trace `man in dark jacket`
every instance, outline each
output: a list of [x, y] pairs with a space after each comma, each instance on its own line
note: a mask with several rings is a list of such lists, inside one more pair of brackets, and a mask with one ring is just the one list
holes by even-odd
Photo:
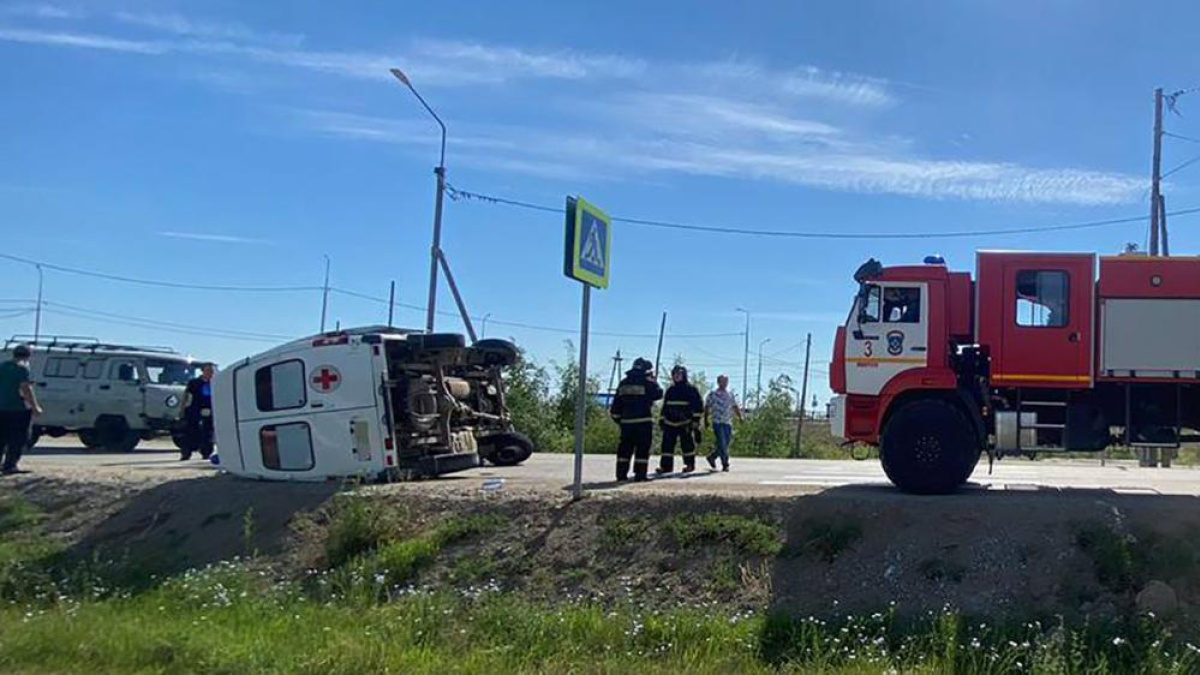
[[672, 371], [672, 385], [666, 390], [660, 421], [662, 432], [662, 443], [660, 464], [656, 471], [657, 474], [672, 473], [674, 465], [674, 452], [677, 441], [681, 445], [683, 454], [684, 473], [689, 473], [695, 470], [695, 449], [705, 405], [698, 389], [688, 381], [687, 369], [681, 365], [676, 365]]
[[614, 421], [620, 425], [620, 441], [617, 455], [616, 477], [618, 481], [627, 480], [632, 457], [635, 481], [647, 481], [649, 457], [653, 439], [653, 404], [663, 396], [663, 391], [656, 381], [650, 362], [639, 357], [621, 381], [610, 408], [610, 413]]
[[214, 447], [213, 437], [214, 429], [212, 410], [211, 382], [214, 374], [214, 366], [210, 362], [201, 365], [201, 375], [188, 381], [181, 409], [187, 443], [185, 448], [181, 448], [180, 460], [189, 460], [193, 451], [198, 451], [206, 460], [212, 455]]

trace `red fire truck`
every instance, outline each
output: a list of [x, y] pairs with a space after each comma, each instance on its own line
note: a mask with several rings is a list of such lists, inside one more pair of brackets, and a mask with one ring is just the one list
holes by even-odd
[[879, 446], [885, 474], [901, 490], [919, 493], [947, 493], [968, 480], [985, 450], [993, 457], [1045, 451], [1098, 452], [1114, 444], [1140, 448], [1175, 448], [1200, 437], [1200, 257], [1098, 256], [1070, 253], [979, 252], [976, 263], [977, 277], [949, 270], [939, 257], [927, 258], [924, 265], [887, 267], [871, 259], [854, 274], [859, 289], [846, 324], [837, 330], [831, 374], [831, 426], [835, 437]]

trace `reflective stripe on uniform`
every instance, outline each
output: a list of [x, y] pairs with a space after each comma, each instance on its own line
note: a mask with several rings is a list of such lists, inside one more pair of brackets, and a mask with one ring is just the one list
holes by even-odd
[[644, 385], [624, 385], [619, 387], [618, 391], [618, 395], [637, 396], [642, 396], [646, 393]]
[[646, 458], [638, 458], [634, 460], [635, 466], [643, 466], [648, 465], [650, 459]]
[[653, 422], [653, 418], [646, 417], [648, 418], [643, 418], [621, 419], [620, 422], [622, 424], [629, 424], [642, 423]]
[[671, 421], [665, 419], [662, 421], [664, 425], [672, 427], [684, 427], [692, 425], [694, 423], [690, 420], [676, 421]]
[[667, 401], [664, 405], [673, 406], [686, 406], [692, 404], [687, 401]]

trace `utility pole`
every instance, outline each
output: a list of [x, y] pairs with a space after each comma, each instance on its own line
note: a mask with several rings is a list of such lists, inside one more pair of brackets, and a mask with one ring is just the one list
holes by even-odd
[[619, 373], [621, 364], [623, 361], [619, 348], [613, 358], [613, 364], [608, 385], [607, 392], [612, 393]]
[[655, 373], [656, 379], [661, 379], [660, 366], [660, 362], [666, 323], [667, 319], [667, 312], [663, 311], [661, 320], [655, 360], [654, 363]]
[[390, 285], [389, 299], [388, 320], [387, 324], [389, 328], [393, 327], [395, 300], [395, 281], [393, 280]]
[[1161, 190], [1161, 169], [1163, 126], [1163, 91], [1161, 87], [1155, 89], [1155, 115], [1153, 145], [1152, 182], [1151, 188], [1150, 239], [1150, 256], [1160, 256], [1160, 229], [1163, 220]]
[[325, 268], [323, 290], [320, 325], [320, 333], [324, 333], [326, 324], [327, 304], [330, 287], [329, 288], [330, 268], [330, 259], [327, 254], [323, 254], [325, 261]]
[[744, 340], [744, 348], [742, 388], [742, 396], [741, 403], [744, 407], [748, 402], [748, 363], [750, 340], [751, 314], [748, 310], [741, 308], [737, 308], [736, 311], [745, 313], [746, 317], [745, 327], [743, 332]]
[[1165, 197], [1159, 194], [1159, 221], [1161, 225], [1161, 249], [1163, 256], [1170, 256], [1170, 252], [1167, 223], [1167, 213], [1165, 203]]
[[808, 333], [806, 339], [804, 368], [800, 399], [801, 404], [797, 423], [797, 427], [795, 447], [795, 457], [800, 457], [802, 450], [802, 435], [804, 422], [806, 415], [806, 407], [807, 388], [809, 377], [809, 371], [811, 347], [811, 333]]
[[35, 311], [34, 344], [38, 342], [40, 335], [41, 316], [43, 301], [43, 290], [44, 272], [41, 264], [37, 264], [36, 267], [38, 274], [38, 286], [37, 301]]

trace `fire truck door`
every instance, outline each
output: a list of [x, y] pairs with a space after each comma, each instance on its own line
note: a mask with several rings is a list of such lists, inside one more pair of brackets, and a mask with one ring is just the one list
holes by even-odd
[[902, 372], [927, 366], [928, 328], [928, 284], [912, 282], [883, 282], [867, 286], [860, 298], [856, 315], [851, 317], [846, 342], [846, 381], [848, 394], [878, 395], [889, 381]]
[[1002, 307], [1003, 323], [1000, 359], [993, 359], [992, 380], [997, 385], [1066, 388], [1088, 388], [1092, 384], [1094, 281], [1094, 258], [1089, 255], [1061, 255], [1009, 261], [1003, 267], [1004, 290]]

